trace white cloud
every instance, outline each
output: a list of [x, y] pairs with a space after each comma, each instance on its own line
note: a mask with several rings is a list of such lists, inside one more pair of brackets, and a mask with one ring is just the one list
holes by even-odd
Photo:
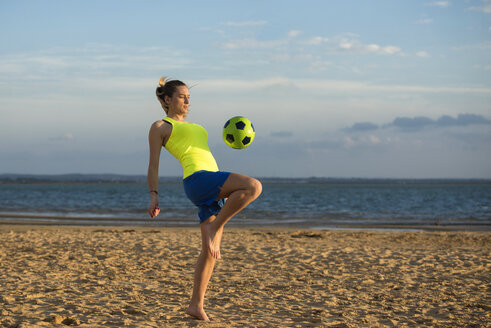
[[375, 54], [389, 55], [400, 54], [401, 52], [401, 48], [394, 46], [380, 46], [376, 44], [364, 44], [356, 40], [342, 40], [337, 46], [337, 51], [343, 51], [360, 54], [372, 53]]
[[301, 42], [301, 44], [310, 45], [321, 45], [321, 44], [329, 41], [329, 39], [324, 37], [316, 36], [317, 37], [312, 37], [308, 39]]
[[274, 48], [278, 46], [286, 44], [288, 42], [285, 40], [277, 40], [261, 41], [254, 39], [248, 38], [250, 39], [234, 40], [223, 43], [222, 47], [226, 49], [263, 49]]
[[414, 22], [416, 24], [429, 24], [433, 23], [433, 19], [429, 18], [424, 18], [420, 19]]
[[266, 25], [267, 23], [267, 21], [262, 20], [260, 21], [251, 21], [233, 22], [234, 21], [222, 22], [221, 24], [223, 25], [237, 27], [250, 27]]
[[[288, 32], [289, 38], [263, 41], [252, 38], [234, 40], [230, 40], [221, 44], [222, 48], [230, 50], [253, 49], [277, 49], [281, 46], [290, 45], [315, 46], [326, 45], [328, 50], [332, 52], [347, 52], [355, 54], [368, 54], [391, 55], [404, 55], [400, 47], [392, 45], [388, 45], [384, 46], [372, 43], [370, 44], [366, 44], [360, 41], [358, 35], [347, 33], [341, 36], [330, 38], [319, 36], [312, 37], [301, 40], [292, 40], [292, 36], [297, 36], [300, 32], [295, 30]], [[294, 54], [287, 54], [293, 59]], [[296, 48], [292, 48], [291, 51], [300, 50]]]
[[386, 47], [382, 47], [376, 51], [377, 53], [384, 54], [394, 54], [399, 53], [401, 49], [399, 47], [393, 46], [384, 46]]
[[301, 34], [301, 31], [297, 30], [292, 30], [288, 32], [288, 37], [293, 38], [294, 38]]
[[418, 57], [424, 58], [428, 58], [431, 56], [425, 51], [420, 51], [416, 53], [417, 58]]
[[380, 145], [383, 142], [380, 138], [374, 135], [370, 135], [366, 136], [362, 135], [363, 136], [345, 136], [339, 141], [334, 141], [327, 145], [333, 148], [339, 148], [340, 145], [342, 148], [349, 149], [355, 147], [363, 147]]
[[482, 4], [482, 6], [473, 6], [468, 8], [468, 10], [482, 12], [487, 14], [491, 14], [491, 0], [481, 0]]
[[282, 86], [291, 85], [292, 83], [290, 79], [279, 77], [275, 78], [256, 80], [234, 80], [228, 79], [218, 80], [209, 80], [199, 81], [200, 87], [201, 89], [206, 90], [204, 89], [218, 90], [222, 89], [227, 90], [233, 89], [234, 90], [244, 90], [259, 89], [267, 87]]
[[451, 5], [449, 1], [435, 1], [424, 4], [427, 6], [431, 6], [435, 7], [446, 8]]
[[337, 92], [361, 92], [365, 91], [370, 92], [376, 91], [385, 92], [412, 92], [435, 93], [478, 93], [491, 94], [491, 88], [456, 87], [436, 87], [412, 85], [379, 85], [361, 82], [333, 80], [308, 80], [295, 80], [291, 83], [300, 88], [312, 90], [316, 90], [322, 92], [334, 91]]
[[[0, 86], [9, 86], [3, 90], [20, 90], [35, 84], [41, 85], [46, 89], [62, 86], [63, 90], [73, 90], [68, 85], [72, 85], [89, 90], [142, 90], [149, 87], [148, 77], [156, 74], [177, 71], [196, 65], [183, 51], [165, 47], [135, 47], [93, 44], [77, 48], [58, 47], [41, 51], [21, 53], [10, 55], [0, 55]], [[491, 89], [483, 87], [433, 87], [414, 85], [393, 85], [373, 84], [364, 82], [332, 80], [297, 80], [280, 77], [266, 79], [252, 80], [211, 80], [202, 82], [222, 86], [226, 89], [255, 88], [278, 86], [293, 86], [299, 88], [309, 88], [323, 92], [361, 92], [365, 91], [455, 93], [491, 93]], [[401, 49], [396, 46], [381, 46], [377, 44], [364, 44], [354, 35], [345, 34], [343, 38], [337, 37], [331, 39], [319, 37], [319, 41], [325, 43], [327, 50], [334, 52], [362, 54], [402, 55]], [[283, 61], [299, 61], [308, 62], [308, 69], [320, 71], [335, 66], [335, 62], [329, 60], [325, 57], [307, 52], [287, 53], [279, 52], [275, 55], [284, 54]], [[282, 40], [260, 41], [252, 39], [231, 41], [223, 46], [227, 49], [274, 49], [294, 41], [286, 39]], [[456, 50], [469, 48], [490, 49], [491, 42], [484, 42], [479, 44], [455, 48]], [[430, 56], [424, 51], [419, 51], [415, 56], [424, 57]], [[488, 65], [485, 69], [490, 70]]]
[[368, 54], [391, 55], [404, 55], [400, 47], [393, 45], [385, 45], [385, 46], [373, 43], [365, 43], [360, 40], [360, 36], [355, 34], [350, 33], [346, 33], [341, 35], [335, 36], [329, 39], [322, 40], [323, 42], [327, 42], [327, 49], [332, 52], [337, 52], [357, 54]]
[[313, 92], [317, 92], [321, 94], [325, 94], [329, 92], [341, 93], [378, 92], [437, 93], [448, 93], [491, 94], [491, 88], [465, 87], [438, 87], [414, 85], [372, 84], [363, 82], [336, 80], [306, 79], [293, 79], [282, 77], [253, 80], [203, 80], [198, 82], [201, 90], [245, 90], [258, 89], [266, 87], [281, 87], [288, 86]]
[[[131, 71], [140, 75], [145, 71], [150, 72], [159, 71], [164, 67], [169, 70], [185, 67], [191, 63], [184, 52], [175, 49], [160, 47], [127, 47], [97, 44], [90, 44], [79, 48], [57, 47], [40, 51], [21, 53], [10, 55], [0, 55], [0, 72], [15, 74], [17, 79], [51, 79], [69, 75], [86, 76], [104, 76], [118, 72], [124, 71], [125, 75]], [[4, 79], [4, 76], [0, 76], [0, 81]]]

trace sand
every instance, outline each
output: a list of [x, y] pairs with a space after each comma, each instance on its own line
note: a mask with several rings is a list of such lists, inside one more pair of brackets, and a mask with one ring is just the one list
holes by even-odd
[[491, 233], [456, 231], [438, 232], [404, 231], [312, 231], [265, 228], [226, 228], [222, 248], [223, 259], [218, 262], [208, 290], [205, 308], [212, 321], [208, 324], [184, 315], [190, 297], [194, 267], [200, 244], [199, 230], [194, 228], [105, 228], [0, 226], [0, 326], [5, 327], [341, 327], [491, 327], [490, 263]]

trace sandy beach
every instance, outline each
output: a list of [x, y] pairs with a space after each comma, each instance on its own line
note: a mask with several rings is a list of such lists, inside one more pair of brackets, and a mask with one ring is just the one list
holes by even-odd
[[199, 252], [200, 236], [198, 228], [120, 228], [42, 227], [3, 225], [0, 229], [0, 327], [250, 327], [490, 327], [491, 234], [487, 232], [443, 231], [312, 231], [285, 228], [230, 228], [225, 230], [222, 251], [223, 259], [218, 262], [209, 287], [205, 308], [212, 321], [208, 324], [184, 315], [191, 293], [194, 265]]

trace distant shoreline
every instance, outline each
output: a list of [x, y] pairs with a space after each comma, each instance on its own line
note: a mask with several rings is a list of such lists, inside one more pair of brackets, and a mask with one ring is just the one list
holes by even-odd
[[[146, 183], [146, 175], [140, 175], [99, 174], [43, 174], [39, 175], [35, 174], [0, 174], [0, 184], [64, 184], [69, 183], [74, 184], [78, 183], [85, 184], [110, 183], [133, 184], [141, 184]], [[491, 179], [471, 178], [359, 178], [355, 177], [347, 178], [323, 177], [299, 177], [295, 178], [287, 177], [257, 177], [264, 183], [329, 183], [352, 184], [416, 184], [420, 183], [433, 184], [491, 184]], [[162, 176], [158, 178], [160, 183], [181, 183], [183, 177], [175, 176]]]

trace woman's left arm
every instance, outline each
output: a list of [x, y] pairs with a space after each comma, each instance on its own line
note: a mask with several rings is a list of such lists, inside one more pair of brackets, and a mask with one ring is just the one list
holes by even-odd
[[158, 215], [160, 211], [159, 207], [158, 190], [159, 183], [158, 179], [159, 173], [159, 162], [162, 143], [163, 138], [161, 133], [162, 129], [161, 122], [158, 121], [153, 124], [150, 129], [149, 134], [149, 150], [150, 152], [148, 169], [147, 176], [147, 180], [150, 196], [150, 202], [148, 210], [149, 214], [152, 218]]

